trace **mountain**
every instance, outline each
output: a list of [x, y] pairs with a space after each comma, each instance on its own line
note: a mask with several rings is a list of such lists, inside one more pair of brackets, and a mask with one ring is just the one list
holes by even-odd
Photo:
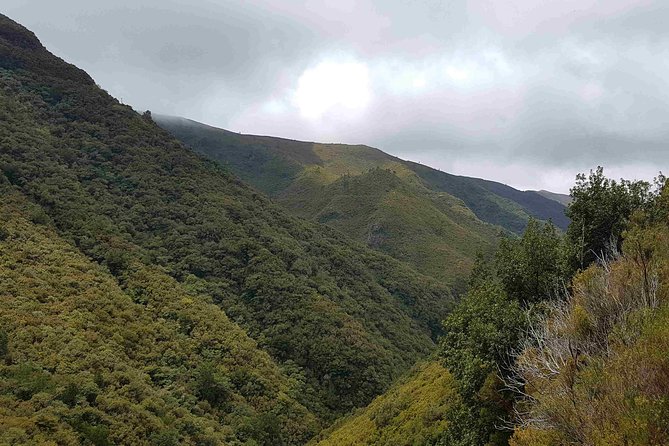
[[567, 206], [571, 203], [572, 199], [570, 195], [557, 193], [552, 192], [544, 190], [534, 191], [546, 198], [551, 199], [566, 206]]
[[156, 122], [198, 152], [222, 164], [296, 215], [330, 225], [373, 248], [406, 262], [422, 272], [453, 284], [461, 284], [466, 280], [478, 252], [491, 252], [501, 231], [522, 232], [529, 219], [551, 220], [563, 230], [568, 223], [563, 206], [534, 192], [522, 192], [499, 183], [449, 174], [415, 163], [402, 160], [371, 147], [303, 142], [263, 136], [242, 135], [181, 118], [156, 115]]
[[153, 436], [171, 435], [162, 444], [252, 444], [300, 444], [321, 423], [368, 402], [431, 350], [454, 300], [448, 287], [325, 226], [294, 217], [214, 163], [195, 154], [154, 123], [149, 114], [140, 115], [107, 94], [85, 72], [49, 53], [30, 31], [0, 15], [0, 199], [3, 209], [0, 233], [0, 273], [3, 285], [0, 344], [4, 359], [0, 369], [0, 431], [19, 441], [39, 442], [57, 428], [65, 438], [104, 444], [147, 444]]

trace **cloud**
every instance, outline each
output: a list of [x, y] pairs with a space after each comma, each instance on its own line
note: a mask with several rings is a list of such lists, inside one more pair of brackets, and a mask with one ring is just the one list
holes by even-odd
[[327, 112], [348, 113], [365, 109], [370, 100], [371, 93], [370, 91], [368, 70], [365, 64], [358, 62], [329, 62], [321, 62], [313, 68], [309, 68], [302, 73], [297, 82], [297, 87], [292, 99], [302, 116], [307, 119], [322, 119]]
[[492, 178], [520, 187], [566, 190], [576, 174], [600, 164], [616, 175], [649, 177], [669, 165], [669, 5], [659, 0], [511, 0], [503, 2], [491, 0], [254, 0], [160, 0], [100, 2], [65, 0], [61, 2], [6, 0], [5, 12], [35, 31], [50, 50], [87, 70], [104, 88], [137, 108], [184, 116], [233, 130], [328, 142], [364, 143], [456, 173]]

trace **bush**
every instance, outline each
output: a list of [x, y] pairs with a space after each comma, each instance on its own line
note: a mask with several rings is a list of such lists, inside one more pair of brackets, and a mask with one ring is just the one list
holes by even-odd
[[0, 358], [5, 358], [7, 355], [9, 350], [8, 347], [8, 335], [6, 331], [1, 329], [0, 330]]
[[231, 384], [227, 377], [223, 376], [212, 363], [205, 363], [198, 368], [196, 372], [196, 380], [195, 384], [196, 390], [196, 394], [202, 399], [207, 401], [214, 406], [220, 406], [226, 402], [231, 396]]

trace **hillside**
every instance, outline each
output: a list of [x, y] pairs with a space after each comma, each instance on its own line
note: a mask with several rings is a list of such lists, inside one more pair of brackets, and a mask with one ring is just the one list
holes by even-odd
[[564, 229], [568, 222], [564, 214], [564, 206], [533, 192], [522, 192], [501, 184], [478, 179], [452, 175], [418, 164], [402, 160], [370, 147], [312, 143], [260, 136], [242, 135], [181, 118], [156, 116], [156, 121], [182, 141], [200, 153], [224, 165], [241, 178], [271, 196], [275, 201], [299, 216], [328, 224], [378, 250], [408, 263], [420, 271], [453, 284], [462, 284], [470, 272], [477, 252], [492, 252], [501, 229], [521, 234], [530, 216], [544, 221], [550, 219]]
[[0, 213], [0, 356], [4, 364], [0, 368], [0, 444], [73, 444], [83, 438], [94, 444], [230, 444], [276, 436], [291, 444], [301, 444], [317, 430], [317, 419], [295, 400], [303, 386], [287, 374], [207, 297], [193, 292], [166, 275], [162, 269], [133, 263], [122, 280], [111, 275], [108, 269], [90, 260], [41, 221], [43, 211], [4, 185]]
[[545, 197], [556, 201], [566, 206], [567, 206], [571, 203], [572, 199], [569, 195], [565, 194], [556, 193], [545, 190], [539, 190], [535, 192]]
[[[287, 375], [301, 386], [294, 404], [289, 397], [285, 404], [305, 407], [318, 418], [327, 420], [370, 401], [420, 358], [433, 351], [441, 322], [453, 303], [447, 287], [322, 225], [295, 218], [223, 170], [219, 165], [197, 156], [156, 125], [148, 114], [141, 116], [100, 89], [86, 73], [50, 54], [30, 31], [0, 15], [0, 180], [3, 204], [13, 192], [31, 202], [30, 220], [55, 232], [76, 251], [77, 262], [87, 261], [114, 276], [122, 300], [129, 296], [142, 308], [148, 304], [150, 291], [132, 282], [136, 268], [160, 271], [179, 300], [179, 288], [208, 304], [206, 312], [223, 321], [227, 314]], [[188, 353], [196, 361], [212, 362], [218, 372], [209, 375], [225, 395], [229, 381], [234, 386], [235, 374], [222, 368], [219, 357], [236, 352], [237, 344], [222, 344], [216, 339], [195, 343]], [[99, 409], [108, 414], [127, 403], [150, 404], [149, 394], [122, 387], [122, 405]], [[120, 321], [103, 316], [110, 334], [132, 325], [141, 333], [142, 320], [125, 313]], [[147, 373], [155, 365], [149, 355], [128, 366]], [[9, 324], [8, 345], [24, 342], [17, 327]], [[270, 385], [250, 380], [244, 392], [266, 392]], [[37, 364], [38, 373], [53, 373], [52, 367], [65, 367], [55, 356], [50, 366]], [[15, 364], [9, 363], [2, 370], [3, 388], [11, 387], [9, 375]], [[225, 417], [242, 417], [234, 405], [222, 404]], [[189, 316], [179, 321], [182, 330], [192, 335], [193, 323]], [[307, 432], [311, 415], [304, 412], [296, 422]], [[78, 296], [82, 293], [70, 278], [66, 296]], [[49, 272], [34, 268], [19, 275], [40, 277]], [[198, 397], [177, 404], [202, 404], [209, 392]], [[34, 305], [51, 294], [39, 292], [27, 305]], [[221, 415], [204, 408], [203, 415], [219, 421]], [[284, 416], [281, 402], [268, 403]], [[71, 344], [75, 357], [84, 345]], [[16, 289], [7, 297], [11, 301], [18, 298]], [[176, 434], [183, 439], [188, 425]], [[26, 394], [29, 402], [42, 396]], [[88, 326], [79, 322], [69, 331]], [[15, 255], [6, 247], [2, 255]], [[38, 317], [20, 313], [16, 317]], [[212, 326], [209, 335], [219, 330]]]
[[459, 400], [452, 377], [445, 368], [436, 361], [431, 361], [418, 366], [407, 376], [382, 395], [378, 397], [368, 406], [347, 417], [340, 420], [327, 430], [319, 434], [310, 444], [320, 446], [355, 446], [372, 445], [383, 446], [387, 445], [404, 446], [433, 444], [448, 427], [447, 414]]

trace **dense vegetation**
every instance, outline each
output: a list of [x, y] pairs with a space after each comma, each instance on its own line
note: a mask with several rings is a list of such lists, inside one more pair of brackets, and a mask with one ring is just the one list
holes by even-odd
[[[580, 179], [575, 200], [600, 200], [603, 213], [622, 203], [636, 202], [641, 188], [647, 192], [632, 208], [622, 207], [632, 215], [615, 215], [627, 224], [609, 226], [611, 233], [603, 239], [598, 231], [586, 232], [585, 243], [592, 245], [601, 240], [614, 240], [606, 258], [577, 274], [567, 298], [552, 303], [540, 322], [525, 340], [515, 362], [515, 384], [523, 393], [516, 410], [518, 427], [512, 439], [514, 445], [558, 445], [581, 444], [604, 445], [656, 445], [669, 443], [669, 252], [669, 186], [662, 178], [660, 195], [650, 192], [646, 183], [616, 183], [602, 178], [602, 171]], [[622, 253], [616, 252], [616, 237], [622, 234]], [[581, 202], [583, 208], [592, 211], [593, 207]], [[606, 202], [601, 204], [602, 193]]]
[[305, 383], [281, 369], [246, 334], [207, 298], [169, 278], [162, 269], [133, 262], [120, 280], [106, 269], [88, 258], [46, 226], [34, 222], [44, 215], [41, 210], [4, 186], [0, 214], [0, 226], [3, 236], [0, 245], [0, 361], [0, 444], [74, 444], [80, 441], [96, 445], [119, 444], [267, 444], [302, 444], [317, 431], [318, 421], [296, 399]]
[[[470, 289], [444, 323], [444, 332], [438, 357], [434, 359], [434, 367], [446, 367], [450, 379], [441, 384], [451, 390], [445, 395], [431, 390], [430, 407], [442, 407], [439, 417], [433, 421], [440, 426], [427, 437], [425, 427], [410, 434], [406, 433], [402, 444], [461, 445], [506, 444], [511, 431], [502, 431], [497, 428], [506, 419], [509, 423], [514, 394], [505, 390], [499, 371], [508, 369], [509, 352], [521, 341], [524, 329], [527, 325], [525, 293], [538, 288], [543, 292], [549, 292], [548, 284], [559, 278], [560, 271], [554, 269], [550, 260], [557, 260], [560, 254], [553, 250], [541, 252], [531, 249], [531, 245], [545, 246], [560, 238], [552, 225], [531, 221], [522, 238], [508, 238], [502, 242], [495, 257], [491, 259], [480, 258], [470, 281]], [[359, 442], [347, 443], [366, 445], [391, 443], [375, 443], [375, 439], [390, 435], [396, 427], [380, 428], [380, 434], [373, 435], [364, 419], [373, 417], [374, 410], [370, 406], [360, 415], [342, 426], [328, 438], [361, 438]], [[400, 412], [400, 417], [430, 417], [429, 409], [418, 406], [421, 410], [405, 407]], [[515, 269], [509, 273], [509, 266], [514, 264], [535, 265], [535, 270]], [[408, 377], [409, 386], [415, 386], [421, 375]], [[534, 263], [537, 257], [544, 257], [545, 261]], [[389, 396], [385, 394], [378, 399], [383, 401]]]
[[478, 252], [492, 252], [499, 233], [503, 230], [521, 233], [531, 217], [543, 220], [551, 219], [564, 230], [567, 224], [563, 205], [533, 192], [522, 192], [501, 184], [472, 178], [456, 176], [396, 158], [371, 147], [308, 143], [277, 138], [241, 135], [180, 118], [156, 116], [157, 122], [195, 150], [228, 167], [236, 174], [269, 195], [296, 215], [328, 224], [380, 251], [410, 264], [420, 271], [458, 286], [462, 290]]
[[[150, 286], [136, 283], [134, 271], [158, 271], [162, 281], [175, 289], [174, 300], [201, 299], [211, 305], [197, 312], [209, 329], [207, 336], [217, 335], [216, 320], [225, 320], [226, 314], [248, 333], [282, 370], [275, 383], [271, 373], [235, 371], [220, 363], [235, 347], [222, 342], [211, 354], [203, 341], [191, 340], [178, 348], [196, 364], [194, 398], [211, 406], [215, 415], [207, 415], [224, 426], [237, 410], [227, 402], [256, 387], [273, 395], [248, 404], [272, 426], [284, 426], [260, 410], [268, 404], [280, 408], [283, 393], [290, 408], [280, 416], [295, 417], [295, 434], [282, 434], [281, 442], [297, 444], [311, 432], [314, 416], [299, 408], [304, 406], [321, 421], [367, 403], [420, 358], [431, 352], [443, 317], [452, 305], [449, 289], [432, 279], [421, 275], [388, 256], [376, 253], [328, 228], [291, 217], [261, 195], [223, 171], [221, 167], [194, 154], [153, 123], [149, 114], [141, 116], [104, 93], [86, 73], [48, 53], [32, 33], [5, 17], [0, 17], [0, 185], [3, 204], [13, 194], [31, 204], [26, 219], [56, 234], [82, 258], [106, 268], [105, 278], [117, 282], [116, 295], [144, 308], [154, 299]], [[156, 331], [162, 317], [190, 336], [195, 317], [174, 312], [142, 315], [144, 322], [134, 321], [119, 308], [112, 307], [104, 318], [106, 334], [121, 331], [124, 325]], [[74, 380], [75, 365], [53, 353], [51, 365], [35, 363], [35, 377], [55, 373], [53, 366], [65, 368], [64, 380]], [[25, 290], [19, 287], [4, 291], [3, 300], [9, 304], [23, 293], [31, 306], [51, 293], [34, 291], [27, 282]], [[147, 384], [158, 349], [126, 367], [138, 367], [137, 379]], [[13, 323], [2, 332], [0, 347], [15, 353], [22, 334]], [[13, 367], [24, 367], [22, 363], [10, 362], [2, 375], [3, 389], [12, 388]], [[41, 281], [51, 281], [47, 267], [22, 272]], [[158, 370], [156, 380], [175, 387], [172, 370]], [[41, 393], [25, 394], [26, 413], [38, 406]], [[3, 256], [14, 256], [7, 244], [13, 229], [3, 229]], [[175, 410], [191, 410], [187, 394], [174, 401]], [[73, 278], [63, 297], [80, 298]], [[53, 419], [53, 423], [71, 422], [64, 412]], [[30, 255], [46, 265], [57, 258], [40, 259], [41, 251]], [[13, 259], [3, 262], [3, 275], [13, 268]], [[185, 427], [175, 433], [179, 441], [186, 441]], [[227, 337], [232, 329], [221, 329], [220, 337]], [[246, 422], [230, 421], [237, 430]], [[266, 376], [253, 385], [255, 374]], [[179, 377], [178, 384], [186, 386], [188, 379]], [[288, 390], [291, 382], [301, 390]], [[60, 378], [53, 391], [60, 392]], [[127, 355], [135, 347], [124, 346]], [[134, 396], [141, 403], [145, 394]]]
[[400, 446], [415, 446], [431, 444], [440, 437], [448, 425], [447, 415], [458, 402], [457, 391], [452, 378], [448, 371], [437, 361], [432, 361], [417, 366], [409, 375], [396, 384], [388, 391], [374, 400], [368, 407], [340, 420], [309, 443], [320, 446], [347, 446], [368, 445], [383, 446], [387, 445]]
[[640, 210], [652, 203], [650, 185], [642, 181], [632, 181], [622, 180], [617, 182], [604, 176], [603, 169], [600, 167], [587, 177], [583, 174], [578, 175], [576, 184], [572, 191], [574, 201], [568, 209], [568, 214], [574, 223], [570, 225], [567, 235], [573, 248], [573, 252], [571, 262], [575, 268], [583, 268], [598, 259], [603, 259], [612, 251], [618, 252], [622, 247], [623, 233], [628, 226], [629, 221], [635, 211]]
[[[659, 248], [666, 245], [666, 238], [650, 236], [631, 221], [644, 213], [657, 216], [662, 205], [661, 190], [668, 191], [661, 178], [655, 192], [647, 182], [616, 182], [605, 178], [601, 168], [587, 175], [580, 175], [571, 193], [573, 201], [568, 210], [572, 223], [563, 239], [552, 226], [530, 223], [522, 238], [502, 241], [494, 259], [477, 267], [471, 281], [472, 289], [460, 306], [446, 319], [441, 354], [444, 362], [458, 381], [462, 403], [451, 417], [460, 421], [445, 432], [441, 442], [450, 445], [507, 444], [509, 437], [518, 445], [558, 444], [657, 444], [655, 438], [624, 435], [622, 425], [635, 416], [630, 405], [610, 400], [612, 378], [583, 371], [585, 364], [601, 364], [591, 369], [603, 372], [610, 350], [611, 335], [618, 332], [626, 341], [638, 328], [638, 317], [628, 317], [650, 297], [649, 290], [661, 282], [650, 270], [651, 248], [640, 240]], [[584, 270], [574, 267], [574, 256], [582, 245], [594, 246], [603, 240], [614, 240], [613, 244], [592, 258], [593, 265]], [[592, 216], [607, 212], [621, 222], [603, 231], [581, 232], [577, 241], [571, 235], [583, 222], [592, 223]], [[621, 364], [617, 374], [638, 381], [644, 381], [643, 369]], [[637, 273], [624, 272], [617, 285], [603, 277], [626, 264], [637, 265]], [[619, 236], [636, 251], [635, 258], [619, 257], [616, 241]], [[619, 213], [610, 213], [620, 202], [632, 204]], [[639, 286], [638, 277], [647, 277], [647, 290]], [[655, 411], [656, 422], [667, 421], [665, 416]], [[606, 421], [597, 421], [602, 410], [607, 410]], [[582, 392], [582, 400], [575, 400], [575, 387]], [[647, 353], [642, 349], [635, 353], [643, 358]], [[584, 282], [590, 287], [584, 298]], [[654, 306], [659, 306], [659, 298], [653, 297]], [[591, 436], [573, 431], [588, 430]], [[582, 336], [589, 338], [587, 342], [577, 340]], [[559, 426], [558, 433], [548, 426]], [[660, 315], [650, 313], [650, 320]], [[634, 400], [641, 392], [629, 396]], [[618, 406], [614, 412], [609, 404]]]

